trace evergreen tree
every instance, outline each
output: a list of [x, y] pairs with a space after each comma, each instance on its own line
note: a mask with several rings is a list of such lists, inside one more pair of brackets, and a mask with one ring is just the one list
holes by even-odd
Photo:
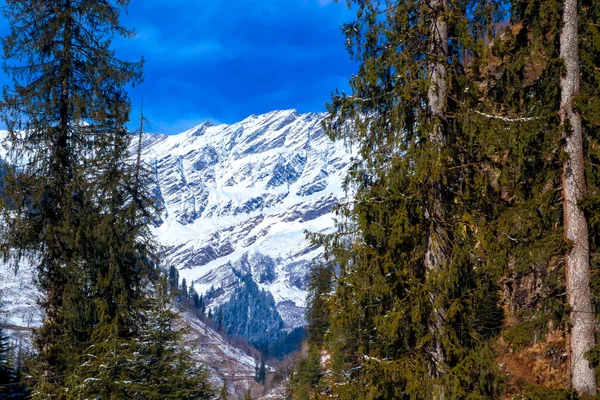
[[176, 268], [172, 265], [170, 265], [168, 269], [168, 273], [169, 289], [173, 292], [178, 290], [179, 288], [179, 274]]
[[194, 287], [194, 283], [193, 280], [189, 290], [189, 298], [192, 305], [196, 310], [201, 310], [201, 298], [196, 291]]
[[223, 332], [223, 310], [222, 306], [219, 306], [217, 313], [217, 331], [219, 332]]
[[[482, 112], [471, 120], [490, 157], [495, 153], [494, 164], [490, 170], [495, 185], [500, 189], [504, 207], [499, 208], [497, 246], [490, 247], [489, 259], [507, 264], [512, 276], [525, 276], [535, 265], [544, 267], [541, 293], [567, 293], [568, 309], [562, 298], [548, 295], [527, 310], [520, 310], [522, 323], [553, 320], [555, 325], [571, 329], [570, 340], [572, 386], [581, 394], [596, 393], [596, 384], [585, 355], [594, 343], [593, 314], [597, 306], [598, 286], [594, 284], [598, 244], [598, 172], [592, 167], [598, 158], [598, 74], [597, 39], [600, 31], [592, 21], [600, 15], [599, 5], [594, 2], [576, 2], [556, 0], [511, 2], [509, 27], [490, 45], [472, 70], [474, 79], [483, 82], [479, 85], [481, 101], [476, 107]], [[567, 279], [557, 279], [554, 275], [564, 265]], [[590, 274], [592, 280], [590, 297]]]
[[184, 277], [181, 284], [181, 288], [179, 296], [179, 300], [181, 304], [185, 307], [188, 303], [189, 302], [189, 298], [186, 280]]
[[9, 398], [10, 391], [11, 389], [11, 385], [15, 383], [15, 374], [14, 370], [11, 365], [10, 361], [9, 352], [9, 345], [8, 338], [0, 327], [0, 399]]
[[317, 387], [323, 375], [323, 370], [320, 361], [320, 356], [318, 348], [316, 345], [311, 345], [306, 356], [300, 359], [297, 364], [296, 369], [293, 375], [291, 384], [294, 395], [293, 398], [300, 400], [308, 400], [312, 398], [311, 393], [317, 391]]
[[77, 373], [72, 376], [70, 384], [74, 389], [70, 395], [73, 399], [88, 398], [109, 397], [140, 399], [211, 399], [214, 394], [209, 386], [207, 371], [193, 360], [191, 353], [183, 345], [183, 331], [174, 327], [174, 321], [177, 317], [171, 309], [171, 296], [164, 293], [163, 288], [159, 287], [154, 292], [158, 294], [151, 300], [149, 317], [141, 328], [141, 334], [132, 340], [126, 341], [118, 339], [117, 335], [94, 345], [88, 351], [87, 357]]
[[114, 35], [129, 37], [133, 33], [119, 24], [119, 12], [127, 3], [64, 0], [51, 2], [32, 0], [7, 1], [4, 10], [10, 24], [10, 32], [3, 40], [6, 72], [13, 77], [12, 88], [5, 88], [2, 117], [8, 129], [7, 141], [11, 150], [11, 165], [21, 165], [23, 159], [29, 160], [24, 167], [9, 172], [5, 180], [5, 190], [12, 206], [10, 210], [5, 208], [4, 217], [9, 228], [4, 238], [4, 253], [7, 258], [15, 248], [17, 257], [25, 251], [32, 251], [36, 254], [39, 283], [44, 293], [43, 307], [45, 314], [44, 325], [36, 332], [35, 343], [39, 352], [34, 373], [40, 380], [35, 396], [63, 397], [63, 377], [72, 372], [73, 356], [85, 348], [92, 327], [99, 317], [89, 290], [97, 279], [97, 271], [88, 265], [91, 223], [98, 222], [96, 196], [102, 190], [88, 180], [97, 166], [101, 172], [107, 170], [112, 159], [103, 158], [114, 149], [122, 151], [105, 133], [120, 134], [128, 120], [129, 104], [124, 88], [127, 84], [141, 81], [141, 64], [122, 61], [115, 58], [110, 42]]
[[564, 148], [565, 155], [562, 174], [565, 239], [572, 243], [572, 248], [566, 253], [566, 277], [568, 301], [571, 310], [571, 333], [570, 337], [572, 386], [580, 395], [595, 395], [597, 391], [596, 376], [584, 355], [593, 348], [595, 343], [595, 325], [590, 290], [590, 251], [588, 221], [583, 209], [579, 204], [587, 194], [587, 185], [585, 179], [585, 167], [583, 143], [583, 131], [581, 114], [574, 104], [576, 98], [580, 93], [581, 84], [580, 79], [578, 8], [578, 0], [565, 0], [563, 4], [562, 23], [560, 38], [560, 55], [565, 67], [565, 72], [560, 81], [561, 90], [560, 119], [563, 126]]
[[[329, 331], [325, 337], [325, 345], [332, 357], [333, 374], [328, 378], [331, 391], [340, 399], [383, 398], [483, 398], [497, 396], [501, 389], [501, 377], [488, 339], [498, 334], [502, 315], [495, 300], [482, 305], [485, 298], [497, 299], [497, 282], [504, 270], [484, 257], [488, 235], [494, 236], [494, 227], [488, 225], [496, 213], [495, 192], [481, 163], [478, 137], [471, 127], [472, 103], [478, 101], [476, 87], [466, 68], [469, 58], [482, 53], [501, 16], [501, 2], [394, 2], [355, 1], [358, 20], [343, 27], [351, 55], [360, 62], [359, 73], [350, 81], [352, 95], [334, 95], [325, 126], [331, 137], [358, 144], [361, 157], [351, 168], [347, 183], [355, 192], [354, 202], [339, 207], [337, 234], [324, 237], [316, 235], [315, 240], [326, 245], [326, 254], [341, 269], [335, 280], [335, 291], [328, 301]], [[492, 316], [495, 320], [484, 327], [478, 323]]]
[[137, 163], [132, 165], [130, 149], [133, 137], [126, 131], [130, 107], [124, 86], [141, 80], [141, 64], [120, 61], [114, 57], [110, 42], [114, 35], [129, 36], [133, 33], [119, 24], [119, 14], [129, 1], [99, 2], [87, 0], [64, 0], [52, 2], [15, 0], [7, 2], [5, 12], [11, 23], [11, 34], [3, 40], [7, 62], [18, 60], [17, 65], [5, 67], [14, 77], [13, 90], [5, 89], [4, 119], [9, 129], [9, 140], [15, 157], [30, 160], [25, 167], [10, 172], [7, 178], [7, 193], [15, 209], [4, 209], [5, 218], [11, 222], [4, 248], [7, 257], [15, 247], [18, 257], [24, 250], [32, 250], [39, 260], [38, 273], [44, 299], [45, 320], [35, 339], [38, 352], [32, 371], [37, 383], [33, 398], [76, 399], [92, 397], [121, 398], [207, 398], [211, 395], [203, 370], [194, 367], [189, 354], [183, 347], [181, 332], [171, 327], [175, 316], [170, 310], [164, 285], [157, 285], [161, 274], [148, 224], [153, 220], [154, 203], [147, 189], [147, 176], [141, 165], [141, 129], [138, 138]]
[[329, 316], [328, 301], [333, 289], [334, 270], [330, 264], [324, 265], [317, 265], [310, 271], [308, 279], [308, 289], [306, 315], [307, 323], [307, 339], [310, 344], [314, 344], [318, 346], [322, 344], [325, 334], [329, 326]]

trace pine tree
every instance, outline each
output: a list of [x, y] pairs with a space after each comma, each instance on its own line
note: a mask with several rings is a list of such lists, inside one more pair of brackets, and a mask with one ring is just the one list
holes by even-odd
[[88, 351], [85, 361], [69, 383], [74, 388], [69, 395], [74, 399], [87, 398], [109, 397], [140, 399], [211, 399], [214, 394], [208, 383], [207, 370], [194, 361], [191, 354], [183, 345], [183, 331], [174, 327], [174, 322], [178, 317], [171, 309], [172, 296], [165, 293], [162, 287], [157, 287], [155, 291], [156, 295], [150, 302], [148, 317], [141, 328], [141, 334], [131, 340], [122, 340], [116, 335], [94, 344]]
[[37, 355], [32, 371], [37, 383], [33, 398], [76, 399], [91, 397], [122, 398], [208, 398], [211, 394], [204, 371], [194, 366], [190, 354], [183, 348], [182, 333], [172, 327], [175, 316], [170, 310], [164, 285], [160, 284], [160, 269], [149, 228], [155, 209], [147, 188], [147, 176], [141, 165], [141, 129], [138, 138], [137, 163], [132, 165], [130, 149], [133, 137], [126, 131], [130, 107], [124, 86], [141, 80], [141, 64], [120, 61], [114, 57], [110, 40], [116, 35], [129, 36], [133, 33], [119, 24], [119, 15], [129, 1], [99, 2], [88, 0], [64, 0], [53, 2], [15, 0], [7, 2], [6, 12], [11, 24], [11, 34], [3, 40], [7, 61], [18, 59], [17, 65], [5, 67], [14, 77], [13, 90], [5, 89], [4, 119], [9, 129], [9, 139], [15, 159], [26, 157], [29, 162], [26, 167], [10, 171], [7, 180], [7, 194], [15, 209], [4, 209], [4, 218], [12, 223], [4, 244], [5, 257], [11, 256], [11, 249], [17, 249], [17, 257], [24, 251], [33, 251], [39, 259], [38, 274], [44, 295], [45, 324], [36, 334]]
[[186, 280], [184, 277], [181, 284], [181, 288], [179, 296], [179, 300], [182, 305], [182, 306], [186, 307], [189, 301], [189, 297]]
[[222, 306], [219, 306], [217, 313], [217, 331], [221, 333], [223, 332], [223, 310]]
[[[359, 72], [351, 81], [352, 95], [334, 95], [325, 126], [331, 137], [358, 144], [361, 157], [351, 168], [346, 185], [355, 192], [353, 203], [339, 206], [337, 233], [331, 236], [313, 238], [325, 244], [326, 254], [341, 270], [334, 281], [335, 291], [329, 300], [329, 330], [325, 337], [325, 348], [331, 354], [333, 374], [328, 379], [329, 389], [340, 399], [383, 398], [483, 398], [497, 396], [501, 389], [501, 378], [489, 340], [498, 334], [502, 315], [496, 301], [482, 302], [488, 298], [497, 299], [497, 282], [504, 270], [484, 257], [486, 249], [482, 245], [495, 233], [488, 223], [496, 213], [495, 192], [481, 163], [478, 138], [471, 128], [472, 104], [478, 101], [476, 86], [467, 73], [468, 57], [483, 53], [487, 39], [501, 15], [501, 2], [386, 2], [384, 6], [372, 1], [355, 1], [358, 20], [343, 27], [351, 55], [360, 62]], [[478, 323], [493, 315], [493, 320], [482, 324]]]
[[330, 264], [314, 266], [309, 273], [306, 315], [307, 325], [307, 339], [308, 343], [320, 346], [323, 342], [325, 334], [329, 326], [329, 316], [328, 301], [333, 289], [333, 283], [334, 273], [333, 268]]
[[563, 5], [562, 26], [560, 36], [560, 54], [565, 66], [565, 72], [560, 81], [561, 91], [560, 120], [563, 125], [565, 145], [562, 178], [565, 237], [573, 246], [566, 255], [566, 276], [568, 303], [571, 308], [571, 333], [570, 337], [572, 386], [581, 395], [595, 395], [597, 391], [596, 376], [584, 355], [595, 345], [595, 325], [590, 290], [590, 259], [588, 222], [584, 211], [579, 204], [587, 194], [587, 185], [585, 179], [585, 169], [582, 120], [581, 114], [574, 106], [575, 99], [580, 93], [579, 38], [578, 16], [579, 12], [577, 0], [565, 0]]
[[168, 271], [169, 289], [173, 292], [178, 290], [179, 288], [179, 274], [176, 268], [172, 265], [168, 267]]
[[10, 24], [10, 33], [3, 40], [6, 72], [13, 77], [12, 88], [5, 88], [2, 117], [8, 129], [7, 141], [11, 150], [11, 165], [22, 165], [22, 159], [29, 161], [23, 168], [9, 171], [4, 187], [13, 209], [5, 209], [4, 216], [9, 228], [4, 240], [4, 257], [11, 256], [15, 248], [17, 257], [25, 251], [33, 251], [38, 259], [38, 279], [44, 294], [43, 308], [45, 313], [44, 325], [36, 332], [35, 343], [39, 352], [35, 374], [42, 379], [36, 396], [62, 397], [63, 376], [68, 375], [73, 365], [73, 356], [85, 347], [91, 327], [97, 319], [97, 310], [86, 289], [96, 279], [95, 271], [86, 268], [86, 246], [90, 241], [87, 223], [96, 215], [97, 207], [95, 195], [100, 191], [87, 181], [91, 170], [99, 164], [105, 166], [107, 162], [102, 159], [106, 143], [105, 133], [123, 129], [128, 120], [129, 104], [124, 88], [127, 84], [141, 81], [141, 64], [122, 61], [115, 58], [110, 41], [115, 34], [128, 37], [133, 34], [119, 23], [120, 10], [127, 2], [119, 3], [65, 0], [53, 2], [33, 0], [6, 1], [5, 14]]
[[8, 338], [0, 327], [0, 399], [9, 398], [11, 388], [10, 384], [11, 385], [15, 383], [15, 375], [14, 370], [11, 365], [9, 355], [9, 345]]
[[[594, 344], [593, 314], [597, 305], [598, 287], [594, 288], [594, 271], [597, 267], [598, 224], [594, 221], [598, 213], [598, 174], [593, 165], [598, 158], [598, 74], [597, 40], [599, 31], [592, 21], [599, 16], [599, 6], [595, 2], [545, 1], [511, 2], [509, 26], [489, 48], [487, 53], [472, 71], [483, 83], [480, 87], [485, 121], [477, 122], [479, 135], [487, 138], [487, 151], [496, 152], [494, 171], [496, 184], [501, 188], [504, 206], [498, 217], [498, 246], [488, 257], [507, 263], [513, 276], [525, 276], [528, 269], [545, 264], [542, 293], [567, 293], [569, 307], [553, 295], [543, 298], [527, 310], [516, 310], [527, 319], [523, 323], [552, 320], [555, 326], [570, 328], [571, 370], [572, 386], [582, 394], [596, 393], [596, 384], [585, 354]], [[566, 280], [553, 277], [561, 266], [565, 266]], [[592, 276], [591, 294], [589, 280]]]
[[201, 296], [199, 296], [194, 287], [194, 283], [193, 280], [189, 290], [189, 298], [195, 310], [201, 310]]

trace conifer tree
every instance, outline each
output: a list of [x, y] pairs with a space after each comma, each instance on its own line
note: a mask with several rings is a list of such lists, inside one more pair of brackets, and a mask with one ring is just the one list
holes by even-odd
[[307, 339], [308, 343], [320, 346], [322, 343], [327, 329], [329, 325], [329, 316], [328, 301], [333, 288], [334, 271], [330, 264], [314, 266], [309, 273], [306, 316], [307, 324]]
[[[567, 293], [568, 308], [559, 298], [545, 298], [532, 310], [520, 310], [532, 319], [551, 319], [561, 327], [570, 327], [570, 369], [573, 387], [582, 395], [596, 393], [596, 384], [586, 354], [594, 345], [594, 314], [597, 309], [598, 288], [594, 290], [593, 279], [598, 247], [598, 174], [593, 166], [598, 158], [598, 75], [597, 38], [600, 31], [592, 21], [599, 16], [599, 5], [594, 2], [548, 0], [511, 3], [509, 25], [472, 70], [475, 79], [482, 79], [481, 104], [484, 118], [478, 117], [471, 120], [482, 138], [486, 137], [488, 154], [496, 153], [494, 170], [496, 185], [501, 187], [504, 206], [498, 217], [498, 249], [489, 253], [490, 258], [510, 264], [511, 273], [522, 274], [535, 265], [545, 265], [550, 272], [564, 266], [567, 279], [554, 280], [544, 279], [542, 292]], [[567, 326], [563, 324], [568, 315], [570, 319]]]
[[9, 355], [9, 347], [8, 338], [0, 327], [0, 399], [7, 398], [10, 392], [11, 386], [15, 381], [15, 377], [14, 370], [11, 365]]
[[587, 186], [585, 176], [585, 169], [582, 119], [580, 113], [574, 106], [575, 99], [580, 93], [579, 39], [578, 12], [578, 0], [565, 0], [563, 5], [562, 24], [560, 36], [560, 54], [565, 66], [565, 72], [560, 81], [561, 91], [560, 118], [564, 131], [563, 135], [565, 142], [565, 157], [562, 174], [565, 239], [571, 242], [573, 247], [566, 254], [566, 278], [568, 302], [571, 309], [571, 333], [570, 337], [572, 386], [580, 395], [594, 395], [597, 391], [595, 374], [584, 355], [595, 346], [595, 324], [590, 291], [590, 261], [588, 221], [583, 209], [579, 204], [587, 194]]
[[179, 274], [176, 268], [172, 265], [168, 267], [168, 271], [169, 288], [172, 292], [178, 290], [179, 288]]
[[179, 297], [180, 302], [182, 306], [186, 306], [189, 300], [187, 285], [185, 277], [182, 281], [181, 286]]
[[189, 290], [189, 298], [195, 310], [201, 310], [201, 296], [199, 296], [194, 287], [194, 283], [193, 280]]
[[[357, 21], [343, 27], [351, 55], [360, 62], [359, 72], [351, 81], [352, 95], [334, 95], [325, 125], [330, 136], [358, 144], [360, 158], [351, 168], [347, 184], [355, 193], [353, 202], [340, 207], [336, 235], [314, 238], [325, 244], [326, 253], [341, 270], [335, 280], [335, 292], [329, 300], [329, 330], [325, 338], [325, 346], [332, 356], [331, 390], [340, 399], [383, 398], [433, 398], [494, 397], [501, 391], [501, 378], [488, 340], [498, 334], [502, 316], [496, 301], [483, 303], [483, 299], [497, 299], [497, 281], [503, 271], [484, 257], [481, 245], [489, 234], [487, 218], [493, 218], [495, 204], [486, 197], [491, 192], [486, 173], [479, 168], [478, 142], [467, 119], [476, 89], [465, 68], [472, 54], [480, 54], [501, 12], [500, 2], [378, 2], [356, 1]], [[488, 317], [494, 321], [479, 324]]]
[[33, 398], [76, 399], [91, 397], [122, 398], [206, 398], [210, 395], [205, 373], [195, 367], [182, 342], [181, 333], [172, 326], [175, 315], [170, 311], [163, 285], [158, 286], [160, 272], [149, 227], [154, 209], [140, 159], [142, 131], [138, 140], [137, 163], [130, 163], [132, 136], [126, 130], [130, 107], [125, 85], [141, 81], [141, 63], [124, 62], [115, 58], [110, 42], [115, 35], [129, 36], [133, 33], [120, 25], [119, 15], [129, 1], [58, 0], [53, 2], [14, 0], [6, 2], [5, 13], [11, 23], [11, 33], [3, 40], [7, 70], [14, 78], [13, 89], [5, 88], [3, 116], [8, 128], [13, 161], [27, 159], [26, 165], [8, 173], [6, 189], [14, 209], [4, 209], [4, 217], [10, 222], [3, 249], [5, 257], [31, 250], [39, 261], [38, 274], [44, 298], [45, 321], [34, 340], [38, 351], [32, 373], [38, 379]]
[[106, 132], [122, 130], [128, 120], [129, 104], [124, 88], [127, 84], [141, 81], [141, 64], [117, 60], [111, 47], [111, 40], [114, 35], [129, 37], [133, 34], [119, 23], [119, 11], [128, 4], [127, 0], [116, 3], [85, 0], [40, 1], [36, 0], [12, 0], [5, 3], [4, 12], [10, 23], [10, 33], [3, 39], [5, 70], [13, 79], [12, 88], [5, 88], [2, 116], [8, 130], [7, 142], [11, 151], [11, 165], [20, 165], [8, 173], [5, 189], [14, 209], [4, 211], [4, 217], [9, 228], [4, 240], [4, 257], [12, 256], [11, 249], [16, 249], [18, 257], [23, 251], [33, 251], [38, 261], [38, 278], [44, 294], [43, 307], [45, 314], [44, 325], [37, 331], [35, 341], [38, 352], [36, 373], [42, 380], [37, 392], [39, 396], [63, 397], [54, 389], [62, 386], [72, 364], [72, 356], [84, 347], [97, 316], [94, 303], [86, 289], [96, 278], [96, 271], [87, 268], [88, 220], [97, 214], [96, 194], [101, 191], [88, 182], [91, 167], [108, 164], [102, 158], [107, 143]]

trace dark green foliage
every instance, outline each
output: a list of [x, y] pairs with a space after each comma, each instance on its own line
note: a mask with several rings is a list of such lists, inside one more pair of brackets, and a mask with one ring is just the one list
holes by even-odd
[[574, 390], [564, 389], [549, 389], [539, 388], [532, 385], [527, 387], [521, 398], [529, 400], [579, 400], [580, 398]]
[[[494, 398], [502, 393], [502, 376], [496, 365], [492, 342], [499, 333], [516, 349], [541, 339], [550, 327], [568, 329], [563, 260], [571, 245], [563, 239], [563, 214], [561, 186], [563, 142], [559, 116], [560, 78], [565, 69], [559, 55], [562, 0], [512, 1], [449, 1], [446, 9], [434, 10], [425, 2], [393, 2], [349, 1], [357, 12], [357, 20], [343, 27], [351, 56], [360, 63], [359, 73], [350, 81], [352, 93], [333, 96], [325, 126], [330, 136], [357, 146], [361, 156], [351, 168], [346, 184], [355, 193], [353, 202], [338, 206], [337, 232], [329, 236], [313, 235], [314, 241], [325, 245], [327, 258], [339, 269], [326, 309], [317, 303], [317, 317], [330, 313], [325, 319], [311, 317], [310, 329], [318, 339], [324, 330], [324, 347], [331, 355], [332, 376], [324, 381], [339, 399], [407, 398], [428, 399], [438, 394], [427, 389], [442, 387], [446, 398]], [[598, 143], [600, 30], [596, 22], [600, 15], [600, 5], [586, 0], [580, 3], [581, 96], [577, 103], [584, 119], [586, 176], [589, 195], [581, 204], [589, 217], [593, 275], [592, 284], [596, 305], [600, 296], [598, 244], [600, 156]], [[448, 88], [447, 105], [441, 122], [429, 116], [430, 63], [441, 63], [432, 55], [430, 26], [440, 17], [449, 25], [448, 58], [444, 57]], [[427, 269], [425, 259], [434, 227], [441, 227], [448, 239], [443, 244], [444, 261], [436, 270]], [[567, 391], [546, 391], [530, 388], [526, 398], [571, 398], [575, 394]], [[431, 344], [439, 344], [444, 363], [433, 368], [443, 372], [438, 379], [432, 372]], [[519, 322], [503, 328], [503, 313], [499, 306], [501, 289], [510, 312]], [[431, 133], [442, 122], [446, 140], [442, 146], [431, 141]], [[588, 356], [597, 365], [596, 350]]]
[[154, 200], [148, 191], [149, 178], [140, 161], [141, 129], [137, 149], [137, 163], [131, 163], [132, 136], [126, 129], [130, 107], [125, 85], [141, 82], [141, 64], [118, 60], [110, 46], [114, 36], [130, 37], [133, 33], [120, 25], [119, 16], [130, 1], [61, 0], [57, 1], [11, 0], [3, 8], [11, 26], [11, 33], [4, 39], [5, 69], [13, 78], [12, 89], [5, 88], [2, 116], [7, 128], [13, 166], [5, 180], [10, 207], [3, 207], [3, 216], [8, 223], [2, 249], [5, 259], [17, 258], [27, 251], [38, 263], [38, 277], [43, 294], [44, 324], [35, 334], [36, 355], [30, 371], [36, 382], [33, 399], [125, 398], [143, 399], [182, 398], [210, 398], [205, 372], [195, 367], [183, 345], [181, 332], [172, 327], [175, 316], [170, 310], [170, 298], [160, 280], [161, 274], [149, 225], [154, 217]]
[[[353, 202], [338, 207], [337, 234], [313, 239], [325, 245], [326, 254], [339, 271], [334, 280], [335, 291], [317, 315], [329, 314], [327, 323], [319, 322], [316, 338], [325, 330], [325, 348], [331, 355], [332, 374], [327, 385], [339, 399], [433, 398], [436, 390], [443, 390], [448, 398], [492, 398], [501, 392], [501, 379], [489, 341], [500, 333], [503, 315], [498, 303], [498, 281], [506, 267], [486, 258], [497, 240], [496, 226], [493, 222], [497, 214], [499, 188], [491, 184], [486, 163], [493, 164], [490, 153], [474, 128], [472, 105], [478, 101], [477, 88], [466, 70], [467, 57], [484, 52], [486, 36], [494, 34], [494, 25], [501, 16], [501, 2], [449, 2], [447, 10], [433, 9], [425, 2], [389, 2], [353, 1], [358, 19], [343, 27], [351, 56], [360, 63], [359, 72], [350, 82], [352, 95], [335, 95], [328, 109], [331, 113], [324, 126], [331, 137], [357, 144], [361, 156], [351, 168], [346, 185], [355, 192]], [[446, 137], [442, 148], [430, 138], [438, 123], [429, 115], [428, 92], [431, 84], [428, 67], [437, 61], [431, 51], [431, 25], [441, 14], [449, 25], [448, 57], [442, 61], [448, 73], [448, 102], [442, 124]], [[437, 269], [428, 269], [425, 255], [437, 226], [445, 232], [444, 260]], [[438, 344], [445, 360], [439, 366], [429, 350]], [[431, 370], [443, 371], [438, 378]], [[434, 215], [441, 215], [441, 220], [431, 220]]]
[[189, 290], [189, 300], [190, 306], [197, 310], [202, 310], [202, 304], [203, 300], [201, 296], [199, 296], [194, 287], [194, 283], [193, 280]]
[[256, 382], [264, 385], [265, 384], [266, 376], [266, 368], [264, 360], [265, 359], [261, 359], [260, 365], [256, 365], [256, 375], [255, 380]]
[[303, 341], [306, 339], [306, 331], [304, 327], [297, 327], [288, 332], [282, 332], [268, 344], [266, 348], [261, 348], [264, 354], [277, 358], [282, 358], [287, 355], [295, 352], [299, 350]]
[[317, 265], [310, 271], [308, 279], [308, 289], [306, 317], [307, 321], [307, 339], [309, 343], [319, 346], [322, 344], [325, 333], [329, 326], [329, 305], [328, 301], [333, 289], [333, 282], [334, 274], [333, 267], [329, 264], [324, 265]]
[[172, 265], [170, 265], [168, 269], [168, 275], [169, 289], [173, 292], [178, 291], [179, 287], [179, 274], [177, 269]]
[[[9, 165], [21, 165], [18, 169], [10, 169], [5, 180], [5, 189], [12, 209], [5, 208], [4, 216], [8, 229], [3, 238], [4, 259], [31, 251], [38, 261], [38, 279], [44, 294], [45, 323], [36, 333], [35, 340], [39, 353], [35, 364], [38, 377], [69, 375], [74, 355], [84, 349], [93, 325], [103, 312], [93, 300], [107, 275], [97, 263], [97, 259], [108, 260], [109, 239], [102, 237], [100, 243], [96, 242], [95, 225], [119, 215], [110, 216], [114, 201], [124, 194], [120, 177], [112, 181], [126, 155], [128, 135], [124, 127], [129, 118], [129, 103], [124, 86], [141, 81], [141, 64], [122, 61], [115, 58], [111, 45], [113, 35], [129, 37], [133, 33], [119, 24], [120, 10], [129, 2], [70, 1], [11, 0], [6, 2], [4, 12], [10, 23], [10, 32], [3, 40], [6, 72], [13, 78], [12, 88], [4, 88], [2, 119], [8, 128]], [[64, 379], [56, 378], [39, 385], [36, 395], [61, 398], [65, 395], [60, 388]]]
[[260, 289], [250, 276], [238, 275], [241, 283], [233, 292], [228, 303], [223, 304], [216, 312], [217, 325], [222, 327], [225, 332], [231, 335], [243, 337], [252, 345], [258, 348], [266, 348], [279, 337], [283, 326], [283, 322], [275, 306], [275, 301], [270, 293]]
[[173, 326], [177, 316], [171, 309], [172, 297], [164, 292], [163, 288], [157, 288], [156, 293], [161, 293], [150, 301], [149, 308], [150, 314], [141, 328], [141, 333], [132, 340], [125, 341], [116, 336], [109, 338], [90, 347], [83, 358], [80, 368], [69, 383], [73, 388], [70, 394], [73, 399], [117, 396], [121, 398], [144, 399], [211, 399], [214, 394], [207, 382], [208, 372], [194, 361], [191, 354], [183, 345], [183, 332]]
[[323, 375], [323, 372], [320, 361], [320, 354], [317, 346], [313, 345], [309, 348], [307, 357], [301, 357], [297, 363], [292, 380], [292, 391], [294, 395], [292, 398], [300, 400], [309, 400], [313, 392], [318, 391], [317, 387]]
[[502, 333], [503, 338], [508, 344], [512, 345], [515, 350], [518, 350], [534, 343], [534, 341], [539, 341], [543, 340], [548, 329], [548, 323], [551, 317], [545, 314], [537, 317], [528, 316], [520, 319], [525, 320], [507, 328]]

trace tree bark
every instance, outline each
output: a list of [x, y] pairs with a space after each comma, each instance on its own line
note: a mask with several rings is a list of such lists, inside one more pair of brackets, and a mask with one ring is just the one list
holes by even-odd
[[[446, 60], [448, 53], [448, 26], [445, 16], [447, 5], [447, 0], [430, 0], [429, 5], [434, 14], [430, 27], [431, 38], [429, 72], [430, 83], [428, 91], [428, 105], [432, 126], [429, 135], [429, 140], [436, 155], [436, 163], [440, 162], [441, 152], [447, 143], [446, 130], [447, 86], [446, 82], [447, 74]], [[429, 278], [435, 281], [440, 271], [448, 264], [448, 234], [444, 223], [443, 200], [443, 189], [440, 177], [434, 177], [432, 184], [432, 196], [429, 211], [430, 224], [425, 263]], [[437, 304], [436, 293], [432, 291], [430, 295], [433, 309], [433, 314], [429, 325], [429, 329], [433, 339], [429, 349], [431, 359], [430, 374], [433, 379], [439, 378], [445, 371], [446, 361], [442, 345], [439, 337], [445, 323], [446, 315], [445, 310]], [[435, 385], [433, 389], [433, 397], [438, 400], [445, 398], [443, 387]]]
[[587, 218], [578, 203], [587, 193], [585, 177], [582, 124], [581, 116], [573, 107], [573, 99], [579, 94], [580, 82], [578, 47], [578, 9], [577, 0], [564, 0], [563, 25], [560, 37], [560, 55], [566, 67], [566, 73], [561, 79], [561, 102], [560, 115], [565, 143], [566, 158], [563, 164], [562, 178], [563, 190], [564, 234], [565, 239], [573, 244], [566, 256], [566, 279], [568, 303], [571, 309], [570, 316], [571, 325], [570, 340], [570, 371], [572, 386], [580, 395], [594, 395], [597, 391], [595, 374], [584, 355], [595, 346], [595, 317], [591, 302], [589, 281], [590, 275], [588, 229]]

